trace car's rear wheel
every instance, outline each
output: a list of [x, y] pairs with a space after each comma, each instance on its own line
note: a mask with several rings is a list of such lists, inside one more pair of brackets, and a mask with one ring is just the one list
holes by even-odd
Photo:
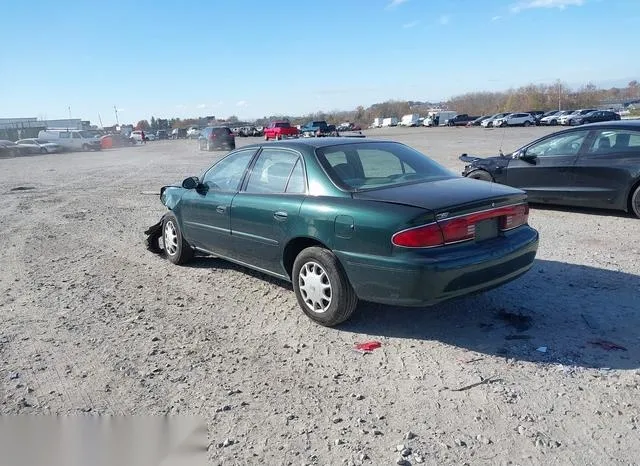
[[524, 124], [525, 128], [526, 127], [530, 126], [531, 123], [529, 121], [525, 121]]
[[491, 174], [484, 170], [476, 170], [468, 175], [467, 177], [473, 179], [474, 179], [491, 182], [493, 181]]
[[548, 123], [552, 126], [556, 126], [557, 124], [557, 120], [554, 119], [552, 120]]
[[269, 139], [268, 135], [265, 134], [264, 136], [264, 140], [267, 141], [269, 141]]
[[637, 217], [640, 218], [640, 185], [638, 185], [633, 192], [630, 199], [630, 209], [633, 214]]
[[354, 312], [358, 303], [358, 299], [343, 269], [336, 256], [329, 250], [314, 246], [305, 249], [299, 253], [293, 264], [292, 281], [298, 302], [305, 314], [313, 320], [324, 326], [335, 326], [347, 320]]
[[82, 146], [82, 150], [85, 151], [89, 151], [89, 146], [87, 144], [83, 144]]
[[193, 256], [193, 250], [183, 237], [176, 216], [172, 213], [170, 213], [165, 216], [163, 223], [163, 239], [165, 255], [172, 263], [180, 265], [189, 261]]

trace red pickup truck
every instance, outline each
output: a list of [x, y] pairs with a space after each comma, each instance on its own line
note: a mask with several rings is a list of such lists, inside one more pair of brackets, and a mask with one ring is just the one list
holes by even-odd
[[272, 121], [264, 130], [264, 137], [266, 141], [273, 139], [279, 140], [288, 137], [296, 137], [300, 134], [296, 127], [292, 127], [288, 121]]

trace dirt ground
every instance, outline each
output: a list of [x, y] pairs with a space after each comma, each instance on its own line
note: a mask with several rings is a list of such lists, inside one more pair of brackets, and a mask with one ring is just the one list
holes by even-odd
[[[352, 320], [333, 330], [318, 326], [303, 315], [288, 284], [208, 257], [181, 268], [145, 250], [143, 230], [158, 220], [164, 209], [155, 193], [162, 186], [199, 173], [223, 154], [198, 152], [193, 141], [157, 141], [143, 146], [99, 152], [47, 155], [0, 160], [0, 198], [2, 202], [0, 264], [0, 414], [28, 414], [199, 414], [209, 422], [209, 457], [212, 464], [338, 465], [343, 464], [560, 464], [636, 464], [640, 455], [640, 233], [640, 221], [623, 213], [533, 206], [529, 222], [541, 232], [538, 261], [527, 275], [496, 290], [425, 309], [405, 309], [362, 303]], [[464, 165], [456, 159], [461, 152], [484, 155], [507, 152], [553, 129], [539, 128], [492, 130], [477, 128], [390, 128], [367, 131], [367, 135], [407, 142], [459, 173]], [[383, 346], [368, 355], [353, 351], [354, 343], [377, 339]], [[598, 340], [613, 342], [625, 349], [609, 348]], [[238, 145], [256, 141], [238, 138]]]

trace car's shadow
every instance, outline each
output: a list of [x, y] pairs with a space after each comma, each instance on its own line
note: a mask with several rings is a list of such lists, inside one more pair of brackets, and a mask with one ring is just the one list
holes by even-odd
[[[590, 267], [545, 260], [537, 260], [532, 270], [516, 281], [492, 291], [444, 303], [428, 308], [404, 308], [362, 303], [352, 318], [338, 328], [344, 331], [377, 336], [438, 341], [482, 354], [493, 355], [520, 360], [553, 363], [595, 368], [640, 369], [640, 276]], [[609, 343], [618, 345], [624, 349], [612, 347]]]
[[232, 270], [245, 274], [279, 287], [293, 292], [293, 289], [290, 283], [269, 275], [216, 257], [206, 256], [197, 256], [184, 267], [187, 267], [209, 269]]
[[584, 207], [564, 206], [529, 202], [530, 208], [540, 211], [552, 211], [593, 215], [604, 217], [635, 218], [631, 214], [626, 212], [617, 210], [599, 209]]
[[[532, 270], [517, 280], [495, 290], [447, 302], [426, 308], [405, 308], [361, 302], [351, 319], [336, 328], [341, 331], [367, 335], [372, 338], [381, 337], [438, 341], [480, 354], [500, 356], [517, 360], [560, 364], [593, 368], [640, 369], [640, 276], [592, 267], [537, 259]], [[256, 271], [217, 258], [197, 257], [187, 267], [234, 270], [293, 292], [291, 284]], [[618, 345], [625, 349], [613, 348], [610, 344]], [[546, 347], [546, 353], [539, 350]]]

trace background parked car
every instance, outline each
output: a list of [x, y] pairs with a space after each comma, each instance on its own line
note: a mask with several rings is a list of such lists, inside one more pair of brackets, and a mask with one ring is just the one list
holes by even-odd
[[205, 150], [210, 151], [218, 149], [223, 149], [232, 150], [236, 148], [234, 134], [228, 126], [217, 126], [215, 127], [207, 127], [201, 130], [198, 137], [198, 146], [200, 150]]
[[192, 139], [196, 139], [198, 138], [200, 134], [200, 130], [198, 127], [194, 126], [191, 127], [186, 130], [186, 134], [187, 138]]
[[535, 124], [538, 125], [540, 120], [543, 116], [545, 113], [544, 111], [540, 110], [530, 110], [532, 111], [527, 111], [523, 113], [527, 113], [533, 116]]
[[27, 146], [31, 148], [33, 153], [55, 153], [62, 152], [63, 149], [62, 146], [56, 143], [52, 143], [42, 139], [33, 138], [31, 139], [23, 139], [16, 141], [16, 144], [21, 145]]
[[467, 123], [467, 126], [480, 126], [482, 122], [483, 121], [492, 117], [489, 115], [484, 115], [479, 117]]
[[41, 139], [56, 143], [60, 145], [66, 150], [79, 150], [77, 151], [101, 150], [101, 142], [99, 138], [95, 137], [92, 133], [80, 130], [41, 130], [38, 135], [38, 139]]
[[575, 124], [574, 120], [596, 110], [597, 109], [579, 109], [569, 114], [563, 115], [558, 121], [559, 124], [564, 125], [571, 125]]
[[530, 202], [622, 210], [640, 217], [640, 121], [629, 120], [598, 123], [568, 129], [545, 136], [528, 144], [509, 155], [483, 158], [463, 154], [460, 159], [467, 163], [462, 174], [467, 177], [509, 185], [526, 190]]
[[184, 128], [173, 128], [170, 134], [170, 138], [173, 139], [183, 139], [187, 138], [187, 130]]
[[284, 138], [291, 137], [296, 137], [299, 135], [299, 131], [297, 127], [292, 127], [289, 121], [283, 120], [278, 120], [276, 121], [272, 121], [263, 131], [264, 135], [264, 139], [267, 141], [271, 139], [279, 140]]
[[564, 116], [573, 113], [573, 110], [563, 110], [561, 111], [555, 111], [549, 112], [543, 116], [540, 120], [540, 125], [545, 125], [554, 126], [559, 124], [559, 119]]
[[11, 157], [31, 154], [31, 148], [26, 146], [20, 145], [8, 140], [0, 140], [0, 156]]
[[531, 114], [527, 113], [511, 113], [503, 117], [494, 119], [493, 124], [494, 127], [515, 126], [523, 126], [527, 127], [535, 124], [535, 118]]
[[166, 130], [158, 130], [156, 133], [156, 139], [160, 140], [164, 140], [168, 139], [168, 134]]
[[102, 149], [107, 149], [121, 147], [126, 147], [131, 146], [136, 144], [136, 141], [129, 137], [119, 133], [102, 136], [100, 139]]
[[620, 115], [614, 112], [610, 111], [594, 111], [586, 114], [577, 116], [572, 120], [572, 124], [579, 125], [583, 124], [601, 122], [621, 120]]
[[449, 126], [466, 126], [469, 122], [473, 121], [479, 117], [477, 116], [470, 116], [467, 114], [459, 114], [447, 120], [446, 123]]
[[509, 114], [509, 112], [503, 112], [501, 113], [497, 113], [486, 119], [481, 122], [481, 126], [484, 127], [489, 128], [494, 126], [494, 120], [501, 118]]

